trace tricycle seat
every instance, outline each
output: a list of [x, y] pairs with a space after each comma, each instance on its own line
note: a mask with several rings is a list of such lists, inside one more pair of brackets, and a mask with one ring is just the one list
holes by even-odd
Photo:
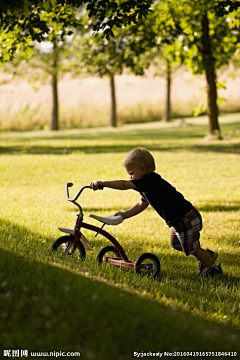
[[123, 222], [123, 218], [122, 215], [116, 215], [118, 216], [112, 215], [111, 215], [107, 217], [103, 217], [92, 214], [88, 214], [88, 216], [93, 218], [105, 224], [110, 225], [117, 225]]

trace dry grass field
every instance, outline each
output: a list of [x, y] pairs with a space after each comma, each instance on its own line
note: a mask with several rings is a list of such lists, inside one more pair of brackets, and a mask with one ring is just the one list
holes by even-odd
[[[109, 119], [110, 97], [109, 78], [92, 77], [75, 79], [69, 78], [62, 79], [59, 83], [60, 121], [60, 128], [67, 128], [101, 126], [107, 126]], [[38, 90], [24, 80], [15, 80], [7, 84], [0, 86], [0, 130], [16, 130], [47, 129], [51, 115], [51, 107], [52, 101], [51, 86], [38, 84]], [[118, 119], [119, 123], [139, 122], [160, 120], [164, 105], [165, 91], [166, 86], [164, 78], [155, 77], [150, 70], [144, 77], [138, 77], [131, 74], [125, 74], [121, 76], [116, 76], [116, 87]], [[181, 69], [173, 75], [171, 101], [172, 99], [172, 111], [175, 118], [193, 115], [194, 109], [202, 97], [202, 90], [206, 84], [203, 76], [193, 76], [187, 71]], [[229, 75], [229, 71], [219, 74], [219, 82], [226, 81], [227, 90], [219, 90], [219, 96], [227, 99], [220, 106], [220, 110], [226, 112], [240, 112], [240, 78], [232, 79]], [[0, 73], [0, 81], [6, 76]]]

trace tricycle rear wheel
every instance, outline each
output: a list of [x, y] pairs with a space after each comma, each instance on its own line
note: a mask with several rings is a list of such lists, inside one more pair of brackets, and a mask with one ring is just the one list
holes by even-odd
[[[74, 236], [72, 235], [66, 235], [60, 237], [56, 240], [54, 242], [51, 247], [52, 252], [53, 251], [57, 251], [60, 247], [62, 249], [62, 253], [68, 255], [72, 256], [73, 254], [72, 250], [74, 243]], [[79, 242], [76, 249], [74, 253], [78, 252], [79, 257], [81, 260], [85, 260], [86, 254], [84, 246], [80, 240]]]

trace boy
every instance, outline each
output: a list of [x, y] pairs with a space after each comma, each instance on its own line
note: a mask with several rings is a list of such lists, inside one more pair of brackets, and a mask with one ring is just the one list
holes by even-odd
[[114, 215], [121, 215], [126, 219], [136, 215], [143, 211], [150, 204], [165, 221], [169, 227], [172, 227], [171, 234], [171, 247], [177, 250], [183, 251], [186, 256], [193, 255], [197, 258], [199, 266], [198, 273], [203, 276], [215, 276], [223, 273], [220, 264], [216, 266], [215, 261], [218, 255], [217, 253], [210, 250], [201, 249], [199, 240], [202, 227], [202, 221], [201, 216], [191, 203], [184, 198], [182, 194], [178, 192], [175, 188], [162, 178], [159, 174], [155, 173], [155, 162], [153, 157], [148, 150], [141, 148], [134, 148], [128, 155], [124, 161], [123, 165], [130, 176], [130, 180], [97, 181], [91, 182], [90, 187], [94, 190], [102, 189], [106, 187], [121, 190], [125, 190], [132, 189], [138, 191], [142, 196], [139, 202], [129, 209], [123, 212], [118, 212]]

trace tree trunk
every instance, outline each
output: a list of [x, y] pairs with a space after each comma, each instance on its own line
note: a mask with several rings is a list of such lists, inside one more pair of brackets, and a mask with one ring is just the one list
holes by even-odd
[[169, 60], [167, 60], [167, 64], [166, 83], [166, 92], [165, 107], [163, 112], [162, 119], [163, 122], [167, 122], [170, 120], [171, 116], [171, 64]]
[[110, 80], [111, 98], [111, 109], [110, 122], [110, 126], [112, 127], [116, 127], [117, 123], [116, 108], [116, 99], [115, 86], [115, 82], [114, 75], [112, 75], [110, 76]]
[[58, 130], [59, 126], [59, 112], [58, 93], [58, 60], [57, 45], [56, 41], [53, 41], [53, 58], [52, 77], [52, 94], [53, 104], [52, 113], [51, 126], [51, 130]]
[[221, 137], [220, 127], [218, 121], [218, 114], [217, 95], [216, 78], [215, 61], [212, 55], [210, 38], [209, 31], [209, 22], [208, 17], [206, 13], [200, 17], [202, 28], [202, 52], [204, 68], [206, 77], [207, 87], [208, 114], [208, 136], [217, 135], [218, 138], [222, 138]]

